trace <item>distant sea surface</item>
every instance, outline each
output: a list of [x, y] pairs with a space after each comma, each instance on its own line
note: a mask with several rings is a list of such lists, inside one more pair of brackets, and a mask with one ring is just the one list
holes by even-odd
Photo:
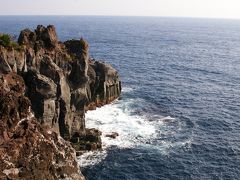
[[105, 134], [111, 132], [118, 132], [120, 136], [115, 139], [103, 138], [104, 149], [100, 152], [86, 154], [79, 158], [81, 169], [88, 180], [147, 180], [168, 179], [172, 180], [239, 179], [240, 175], [240, 21], [231, 20], [176, 18], [138, 17], [107, 17], [85, 16], [0, 16], [0, 32], [7, 33], [18, 36], [20, 30], [27, 28], [33, 29], [39, 24], [47, 25], [54, 24], [60, 40], [85, 38], [89, 42], [91, 57], [106, 61], [114, 66], [119, 72], [123, 86], [122, 98], [112, 104], [105, 106], [94, 111], [86, 112], [86, 127], [97, 127]]

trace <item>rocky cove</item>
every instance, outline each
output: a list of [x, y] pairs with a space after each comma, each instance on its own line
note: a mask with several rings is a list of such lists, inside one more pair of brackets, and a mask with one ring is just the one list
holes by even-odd
[[[101, 132], [96, 129], [87, 129], [85, 125], [85, 112], [110, 103], [119, 97], [121, 92], [121, 82], [119, 78], [117, 70], [103, 61], [98, 61], [89, 57], [89, 44], [84, 40], [69, 40], [65, 42], [60, 42], [57, 37], [56, 31], [54, 26], [50, 25], [46, 27], [40, 25], [33, 31], [26, 29], [21, 31], [17, 42], [5, 44], [0, 44], [0, 153], [0, 179], [84, 179], [76, 160], [76, 154], [80, 154], [85, 151], [96, 150], [102, 148], [101, 139]], [[115, 134], [109, 136], [115, 136]]]

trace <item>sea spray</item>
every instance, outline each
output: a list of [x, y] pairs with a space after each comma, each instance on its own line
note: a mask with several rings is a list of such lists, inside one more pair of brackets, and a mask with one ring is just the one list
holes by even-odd
[[[86, 127], [98, 128], [102, 133], [103, 151], [90, 152], [86, 153], [79, 158], [80, 165], [83, 167], [96, 164], [102, 161], [106, 156], [109, 148], [114, 147], [121, 149], [130, 149], [135, 147], [146, 148], [156, 148], [166, 155], [170, 148], [175, 146], [184, 145], [184, 142], [172, 142], [165, 139], [161, 139], [161, 134], [162, 137], [167, 136], [171, 136], [177, 132], [168, 130], [168, 123], [178, 124], [175, 118], [168, 116], [164, 117], [156, 114], [150, 115], [145, 112], [138, 112], [143, 110], [135, 109], [141, 104], [149, 104], [140, 98], [125, 98], [123, 97], [129, 93], [134, 93], [132, 88], [123, 88], [122, 100], [117, 100], [110, 104], [92, 111], [88, 111], [86, 114]], [[106, 137], [107, 134], [111, 134], [112, 132], [116, 132], [120, 135], [115, 138]], [[160, 141], [157, 146], [154, 145], [156, 141]]]

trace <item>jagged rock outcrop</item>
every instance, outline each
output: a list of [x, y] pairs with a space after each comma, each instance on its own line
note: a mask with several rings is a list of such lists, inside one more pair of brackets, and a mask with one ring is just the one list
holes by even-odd
[[118, 73], [112, 66], [104, 62], [98, 61], [91, 61], [89, 64], [92, 70], [91, 69], [92, 72], [89, 71], [89, 76], [91, 77], [95, 77], [96, 78], [92, 78], [93, 83], [91, 85], [90, 83], [90, 88], [92, 96], [91, 97], [91, 101], [89, 101], [87, 108], [91, 110], [97, 108], [95, 107], [100, 107], [106, 104], [110, 103], [119, 97], [121, 92], [121, 81], [119, 80]]
[[88, 44], [84, 39], [76, 40], [70, 40], [63, 43], [58, 40], [55, 27], [51, 25], [47, 27], [39, 25], [34, 32], [28, 29], [21, 31], [18, 41], [19, 48], [0, 46], [0, 74], [5, 74], [14, 72], [23, 77], [26, 85], [25, 95], [30, 99], [35, 117], [37, 118], [38, 122], [60, 135], [66, 140], [71, 141], [78, 150], [88, 150], [101, 148], [101, 134], [98, 130], [86, 129], [85, 124], [85, 111], [94, 109], [103, 105], [111, 102], [119, 97], [121, 92], [121, 83], [119, 79], [117, 71], [110, 65], [102, 61], [96, 61], [89, 58]]
[[[75, 151], [72, 147], [69, 142], [66, 141], [57, 134], [46, 127], [41, 125], [34, 116], [30, 106], [31, 104], [28, 98], [24, 95], [25, 91], [25, 87], [23, 79], [15, 73], [12, 72], [7, 74], [1, 75], [0, 82], [0, 179], [4, 180], [13, 179], [22, 179], [26, 180], [41, 179], [65, 179], [80, 180], [84, 179], [79, 169], [76, 159]], [[52, 96], [52, 90], [51, 93], [39, 93], [47, 96]], [[45, 78], [38, 78], [44, 82]]]
[[21, 32], [17, 43], [7, 43], [10, 45], [0, 45], [0, 157], [0, 179], [84, 179], [77, 164], [75, 155], [76, 151], [80, 152], [88, 150], [95, 150], [101, 148], [101, 132], [96, 129], [86, 129], [85, 114], [86, 109], [87, 111], [111, 102], [119, 97], [121, 92], [121, 83], [119, 79], [117, 71], [112, 67], [104, 62], [97, 61], [89, 59], [88, 44], [84, 39], [76, 40], [70, 40], [63, 43], [58, 40], [54, 25], [50, 25], [47, 27], [40, 25], [33, 31], [26, 29]]

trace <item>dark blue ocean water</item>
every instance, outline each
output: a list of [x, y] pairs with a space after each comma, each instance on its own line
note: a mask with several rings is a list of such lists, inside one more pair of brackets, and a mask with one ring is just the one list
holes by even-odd
[[240, 179], [240, 21], [234, 20], [220, 20], [181, 18], [125, 17], [70, 17], [0, 17], [0, 32], [8, 33], [17, 35], [20, 30], [28, 27], [32, 29], [38, 24], [55, 24], [60, 40], [84, 37], [90, 44], [91, 56], [97, 59], [103, 59], [110, 63], [118, 70], [123, 83], [123, 91], [121, 99], [115, 103], [86, 114], [88, 127], [98, 127], [105, 133], [113, 131], [117, 132], [121, 135], [114, 140], [103, 137], [104, 150], [96, 154], [92, 153], [79, 159], [84, 175], [90, 180], [120, 180], [127, 179], [131, 180], [180, 179]]

